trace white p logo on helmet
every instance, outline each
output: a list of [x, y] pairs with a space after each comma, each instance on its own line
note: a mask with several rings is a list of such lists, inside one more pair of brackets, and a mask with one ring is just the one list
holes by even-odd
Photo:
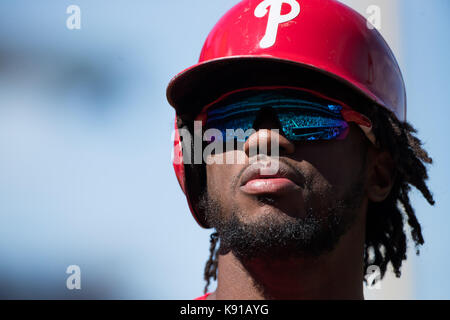
[[[292, 20], [299, 15], [300, 11], [300, 4], [295, 0], [263, 0], [255, 9], [254, 14], [256, 17], [261, 18], [265, 16], [269, 11], [269, 14], [266, 32], [260, 43], [260, 48], [269, 48], [275, 44], [279, 25]], [[288, 14], [282, 15], [281, 14], [282, 7], [283, 3], [289, 4], [291, 6], [291, 10]], [[270, 10], [268, 9], [270, 6]]]

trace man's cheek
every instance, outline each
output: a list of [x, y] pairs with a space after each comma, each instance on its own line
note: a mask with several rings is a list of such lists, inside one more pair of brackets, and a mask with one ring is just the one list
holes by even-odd
[[338, 194], [340, 191], [330, 184], [326, 178], [319, 173], [315, 173], [308, 177], [304, 192], [305, 198], [305, 203], [307, 207], [311, 208], [315, 211], [318, 211], [322, 208], [326, 207]]
[[220, 203], [222, 207], [226, 209], [225, 207], [229, 202], [228, 198], [231, 194], [230, 189], [231, 180], [230, 179], [231, 174], [228, 174], [224, 167], [225, 165], [216, 164], [214, 165], [207, 165], [207, 183], [208, 193], [211, 198]]

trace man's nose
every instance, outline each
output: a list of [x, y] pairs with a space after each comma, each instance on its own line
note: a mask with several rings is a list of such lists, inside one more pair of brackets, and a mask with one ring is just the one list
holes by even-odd
[[286, 137], [282, 135], [282, 128], [275, 112], [271, 109], [267, 109], [265, 110], [261, 110], [258, 115], [253, 126], [256, 132], [251, 135], [244, 144], [244, 150], [248, 157], [259, 154], [273, 155], [274, 152], [278, 152], [278, 156], [295, 153], [295, 146], [293, 142], [289, 141]]

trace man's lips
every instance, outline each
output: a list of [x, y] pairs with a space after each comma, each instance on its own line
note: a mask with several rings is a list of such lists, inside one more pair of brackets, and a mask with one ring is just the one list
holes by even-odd
[[277, 173], [272, 175], [265, 175], [261, 174], [261, 165], [257, 163], [247, 168], [243, 173], [241, 179], [241, 184], [240, 188], [242, 192], [253, 195], [264, 194], [283, 194], [301, 189], [300, 187], [302, 179], [297, 175], [295, 171], [285, 164], [279, 161], [279, 168]]
[[266, 178], [262, 179], [255, 179], [251, 180], [241, 187], [242, 191], [248, 194], [274, 194], [290, 192], [298, 189], [300, 187], [290, 179], [284, 178]]

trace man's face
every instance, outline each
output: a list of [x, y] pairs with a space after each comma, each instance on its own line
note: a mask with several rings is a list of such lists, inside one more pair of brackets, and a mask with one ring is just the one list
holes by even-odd
[[[254, 139], [248, 139], [242, 150], [226, 151], [234, 153], [245, 153], [246, 164], [215, 164], [207, 165], [207, 191], [202, 198], [201, 205], [204, 209], [208, 223], [218, 231], [221, 241], [221, 250], [232, 251], [238, 258], [245, 259], [257, 257], [283, 258], [309, 256], [317, 256], [334, 248], [340, 238], [353, 224], [365, 197], [365, 186], [367, 141], [363, 133], [356, 125], [349, 123], [350, 129], [348, 136], [343, 140], [292, 142], [279, 135], [280, 153], [278, 158], [270, 158], [271, 161], [279, 161], [278, 178], [258, 177], [253, 169], [258, 166], [258, 162], [251, 162], [246, 151]], [[270, 119], [266, 119], [263, 128], [274, 128], [274, 122]], [[215, 156], [226, 156], [219, 154]]]

